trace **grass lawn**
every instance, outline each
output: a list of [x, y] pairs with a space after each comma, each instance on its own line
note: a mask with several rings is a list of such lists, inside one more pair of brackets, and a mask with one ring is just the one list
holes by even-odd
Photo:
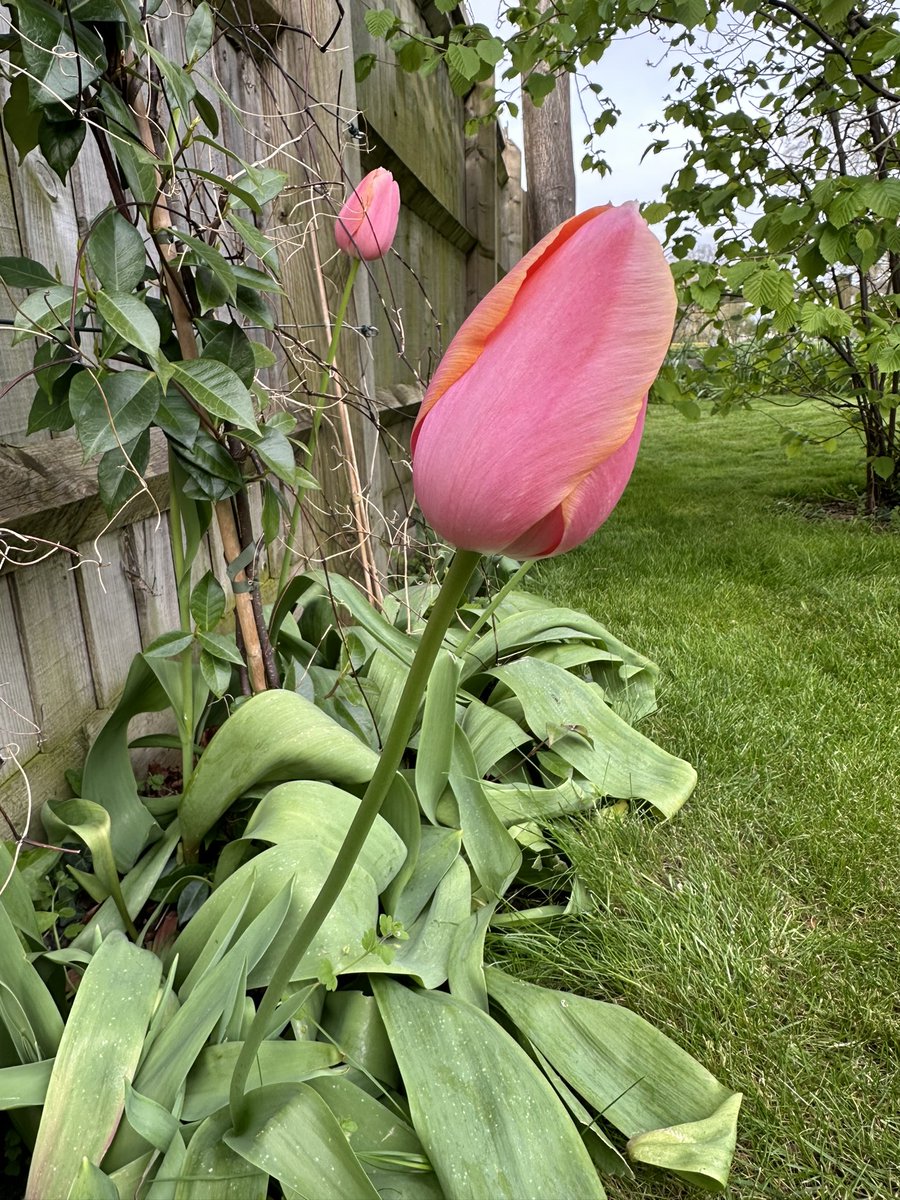
[[[807, 501], [842, 495], [861, 476], [851, 444], [829, 457], [812, 451], [788, 463], [765, 412], [688, 423], [669, 409], [653, 408], [633, 483], [611, 521], [590, 544], [533, 572], [531, 587], [566, 605], [585, 610], [662, 666], [659, 710], [644, 731], [697, 766], [701, 784], [683, 812], [666, 825], [635, 817], [619, 825], [581, 824], [569, 837], [571, 854], [599, 902], [599, 914], [529, 932], [526, 942], [505, 938], [505, 958], [526, 979], [626, 1003], [684, 1045], [725, 1083], [746, 1093], [730, 1196], [864, 1200], [900, 1196], [900, 568], [900, 533], [874, 529], [862, 520], [823, 519]], [[649, 1200], [693, 1194], [645, 1171], [633, 1182], [609, 1181], [610, 1197]]]

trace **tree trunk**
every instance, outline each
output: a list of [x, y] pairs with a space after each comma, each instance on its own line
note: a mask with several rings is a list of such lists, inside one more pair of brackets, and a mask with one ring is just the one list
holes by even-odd
[[[556, 89], [544, 99], [541, 107], [536, 107], [527, 94], [523, 92], [524, 153], [527, 182], [526, 210], [527, 222], [527, 243], [532, 246], [559, 224], [575, 214], [575, 173], [572, 147], [570, 105], [570, 82], [568, 73], [562, 72], [557, 77]], [[549, 8], [551, 0], [540, 0], [541, 10]]]

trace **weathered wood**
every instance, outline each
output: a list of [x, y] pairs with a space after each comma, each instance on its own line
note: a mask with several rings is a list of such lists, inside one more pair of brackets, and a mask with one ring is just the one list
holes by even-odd
[[506, 175], [506, 180], [500, 194], [498, 249], [498, 267], [503, 272], [507, 271], [522, 257], [524, 242], [524, 193], [521, 182], [521, 171], [522, 157], [521, 150], [513, 143], [504, 139], [502, 158]]
[[[19, 833], [40, 838], [43, 832], [39, 816], [40, 805], [46, 800], [68, 797], [72, 794], [65, 778], [65, 771], [81, 767], [88, 747], [83, 729], [79, 727], [68, 735], [45, 742], [25, 761], [19, 761], [23, 771], [13, 769], [0, 780], [0, 802]], [[27, 821], [27, 791], [23, 773], [31, 791], [33, 807], [30, 824]]]
[[[556, 87], [543, 101], [540, 107], [534, 105], [527, 93], [523, 93], [523, 120], [525, 171], [528, 182], [527, 204], [529, 233], [532, 243], [536, 243], [559, 224], [574, 215], [576, 198], [574, 160], [572, 146], [570, 100], [570, 77], [565, 71], [556, 76]], [[539, 10], [547, 10], [552, 0], [539, 0]]]
[[[11, 323], [14, 319], [17, 306], [27, 294], [24, 289], [8, 289], [0, 284], [0, 393], [5, 393], [0, 401], [0, 442], [21, 442], [26, 436], [28, 414], [36, 388], [32, 379], [26, 379], [6, 392], [7, 387], [31, 368], [34, 350], [33, 344], [29, 341], [13, 347]], [[15, 171], [10, 177], [9, 167], [15, 162], [16, 153], [4, 129], [0, 127], [0, 144], [4, 165], [0, 178], [0, 255], [14, 257], [23, 255], [19, 215], [20, 199]], [[0, 104], [5, 103], [10, 87], [5, 80], [0, 80]], [[37, 440], [48, 438], [50, 434], [42, 433]]]
[[[380, 59], [368, 78], [357, 87], [358, 105], [365, 114], [370, 143], [383, 142], [423, 184], [430, 194], [462, 225], [466, 224], [465, 184], [460, 169], [463, 152], [463, 102], [452, 91], [446, 71], [437, 71], [427, 78], [402, 71], [384, 52], [384, 45], [370, 36], [364, 25], [366, 5], [352, 4], [352, 39], [354, 56], [372, 52]], [[409, 28], [428, 36], [430, 31], [415, 0], [394, 0], [391, 7]]]
[[467, 314], [466, 273], [466, 254], [442, 238], [415, 214], [404, 208], [394, 243], [394, 253], [381, 263], [374, 263], [370, 272], [370, 323], [378, 334], [366, 341], [356, 334], [356, 339], [365, 353], [373, 355], [379, 398], [388, 385], [425, 386], [450, 340]]
[[257, 38], [270, 47], [276, 42], [284, 25], [289, 23], [289, 12], [290, 0], [212, 0], [220, 25], [229, 39], [235, 41], [243, 48], [248, 45], [258, 53], [262, 52], [262, 47], [256, 47]]
[[35, 150], [30, 153], [18, 168], [19, 182], [22, 199], [21, 223], [24, 253], [40, 261], [63, 280], [72, 280], [78, 244], [78, 226], [72, 194], [45, 162], [39, 151]]
[[[83, 463], [81, 447], [74, 437], [62, 437], [18, 447], [0, 445], [0, 525], [26, 536], [46, 539], [73, 548], [79, 543], [91, 540], [104, 530], [116, 528], [168, 506], [167, 458], [164, 438], [158, 430], [153, 432], [149, 464], [144, 476], [149, 492], [138, 492], [130, 504], [111, 521], [99, 500], [95, 462]], [[0, 556], [0, 573], [13, 567]]]
[[[498, 206], [497, 201], [498, 150], [496, 128], [492, 125], [481, 125], [475, 134], [466, 139], [465, 166], [467, 221], [476, 238], [476, 244], [467, 259], [467, 306], [470, 311], [497, 281]], [[475, 119], [484, 115], [493, 101], [493, 83], [487, 80], [473, 89], [466, 101], [466, 119]]]
[[19, 621], [20, 635], [34, 712], [33, 720], [40, 726], [42, 740], [51, 743], [70, 734], [97, 704], [75, 580], [67, 562], [59, 554], [46, 561], [18, 571], [10, 583]]
[[10, 592], [10, 581], [0, 578], [0, 757], [9, 760], [0, 764], [0, 782], [16, 771], [11, 758], [13, 752], [20, 761], [29, 759], [38, 749], [38, 729], [36, 724], [16, 617]]
[[75, 573], [81, 604], [83, 622], [98, 704], [101, 708], [112, 705], [120, 691], [133, 657], [141, 648], [140, 634], [132, 587], [124, 572], [120, 544], [120, 534], [109, 532], [90, 543], [84, 542], [77, 548], [86, 561], [99, 555], [100, 566], [85, 565]]
[[[393, 535], [392, 549], [396, 551], [407, 535], [413, 515], [414, 503], [411, 464], [409, 458], [409, 444], [415, 417], [422, 399], [422, 388], [415, 385], [396, 384], [392, 388], [378, 388], [378, 404], [381, 421], [381, 434], [384, 459], [384, 480], [382, 490], [382, 506], [385, 520]], [[395, 551], [391, 557], [396, 563], [397, 556]]]
[[122, 532], [123, 570], [132, 587], [142, 643], [145, 647], [165, 632], [178, 629], [180, 624], [167, 522], [149, 518], [130, 525]]

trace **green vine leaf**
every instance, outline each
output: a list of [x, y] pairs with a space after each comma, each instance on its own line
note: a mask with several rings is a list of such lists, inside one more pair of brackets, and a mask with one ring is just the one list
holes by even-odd
[[221, 698], [228, 689], [231, 679], [231, 666], [209, 653], [206, 649], [202, 649], [199, 658], [200, 671], [203, 678], [210, 690], [216, 697]]
[[199, 630], [205, 633], [215, 629], [225, 612], [226, 604], [225, 593], [212, 571], [207, 571], [194, 587], [190, 600], [190, 612]]
[[88, 260], [103, 288], [114, 293], [131, 293], [143, 279], [146, 263], [146, 256], [143, 238], [136, 228], [119, 212], [113, 210], [108, 212], [96, 223], [86, 243], [86, 252]]
[[127, 443], [121, 449], [117, 446], [103, 454], [98, 465], [98, 484], [100, 497], [108, 516], [114, 516], [138, 489], [149, 461], [150, 445], [150, 430], [147, 429], [135, 439]]
[[27, 288], [55, 287], [59, 286], [57, 279], [40, 263], [32, 259], [24, 257], [5, 257], [0, 257], [0, 279], [10, 287]]
[[196, 62], [207, 54], [211, 47], [215, 29], [215, 23], [213, 14], [208, 4], [203, 0], [195, 9], [185, 29], [185, 51], [188, 62], [188, 67], [192, 67]]
[[235, 322], [222, 322], [206, 318], [197, 323], [205, 338], [202, 357], [222, 362], [237, 374], [243, 384], [248, 388], [252, 385], [257, 367], [253, 345], [242, 328]]
[[161, 399], [159, 384], [155, 376], [146, 371], [126, 370], [119, 372], [100, 372], [82, 371], [73, 380], [69, 394], [69, 403], [85, 461], [135, 439], [152, 423]]
[[211, 359], [202, 358], [193, 360], [170, 363], [172, 381], [184, 389], [193, 400], [214, 417], [259, 433], [251, 395], [236, 373], [224, 364]]
[[128, 345], [138, 349], [153, 359], [159, 354], [160, 344], [160, 329], [152, 313], [142, 301], [132, 294], [101, 291], [96, 295], [96, 303], [99, 314], [108, 325], [125, 340]]
[[15, 334], [12, 340], [14, 345], [37, 333], [47, 333], [69, 325], [74, 313], [76, 317], [84, 305], [86, 293], [82, 291], [74, 293], [70, 286], [54, 285], [28, 295], [17, 309], [14, 321]]
[[3, 107], [3, 125], [18, 153], [20, 165], [27, 154], [38, 145], [42, 118], [39, 110], [32, 108], [27, 77], [23, 74], [17, 74], [10, 85], [9, 97]]
[[373, 53], [367, 53], [357, 57], [354, 64], [354, 76], [357, 83], [363, 82], [369, 77], [377, 62], [377, 56]]
[[240, 666], [244, 665], [244, 661], [233, 640], [226, 637], [209, 632], [199, 632], [196, 637], [204, 650], [214, 659]]
[[250, 249], [268, 269], [277, 275], [279, 267], [277, 249], [274, 243], [257, 229], [253, 224], [229, 210], [226, 215], [226, 219], [233, 229], [239, 234]]
[[45, 160], [61, 181], [65, 183], [69, 172], [77, 158], [86, 137], [86, 123], [80, 119], [62, 122], [50, 121], [45, 117], [40, 124], [38, 135], [38, 143]]
[[153, 641], [143, 652], [144, 658], [168, 658], [181, 653], [193, 643], [193, 634], [182, 630], [166, 632]]
[[32, 103], [42, 107], [72, 100], [99, 77], [107, 66], [104, 44], [94, 31], [78, 21], [70, 21], [66, 13], [41, 0], [17, 0], [16, 6], [23, 58], [30, 74]]

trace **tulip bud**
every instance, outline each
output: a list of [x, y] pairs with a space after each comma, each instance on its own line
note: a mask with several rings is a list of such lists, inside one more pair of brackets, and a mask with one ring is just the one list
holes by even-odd
[[648, 390], [662, 363], [672, 335], [676, 306], [673, 279], [660, 245], [633, 204], [593, 208], [560, 225], [531, 250], [478, 305], [453, 339], [425, 394], [412, 436], [414, 490], [423, 514], [443, 539], [459, 548], [522, 558], [548, 557], [569, 550], [589, 537], [609, 516], [630, 478], [642, 434]]
[[390, 171], [379, 167], [365, 176], [342, 207], [335, 222], [335, 237], [338, 247], [353, 258], [371, 260], [383, 257], [389, 250], [396, 232], [400, 203], [399, 189]]

